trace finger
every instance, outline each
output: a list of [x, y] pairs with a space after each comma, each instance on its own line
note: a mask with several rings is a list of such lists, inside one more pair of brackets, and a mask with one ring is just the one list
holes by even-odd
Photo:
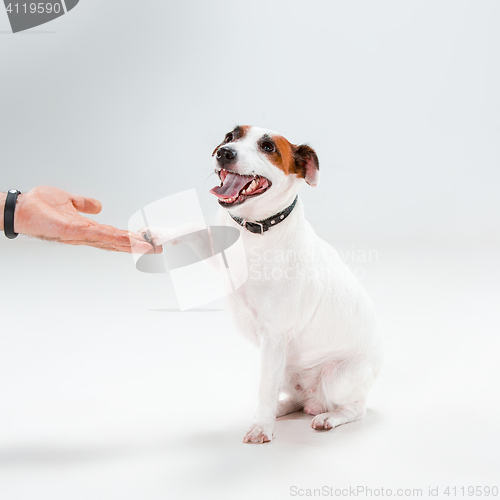
[[161, 253], [163, 249], [155, 247], [150, 244], [139, 234], [118, 229], [111, 226], [96, 224], [80, 226], [67, 240], [79, 240], [84, 244], [95, 247], [94, 243], [98, 242], [102, 244], [111, 245], [118, 247], [129, 247], [133, 248], [132, 252], [141, 254], [148, 253]]
[[107, 225], [93, 223], [95, 224], [80, 227], [77, 233], [79, 238], [73, 238], [91, 241], [99, 241], [103, 243], [116, 245], [119, 246], [132, 246], [132, 240], [140, 241], [144, 241], [144, 239], [125, 230], [123, 230]]
[[156, 254], [161, 253], [162, 249], [161, 247], [154, 248], [150, 245], [146, 244], [142, 247], [137, 248], [129, 246], [122, 246], [110, 244], [103, 243], [99, 241], [68, 240], [63, 241], [61, 240], [57, 240], [61, 243], [76, 246], [89, 246], [100, 249], [118, 252], [131, 253], [138, 253], [143, 255], [148, 254]]
[[160, 254], [164, 251], [162, 246], [155, 246], [145, 241], [140, 241], [138, 242], [134, 241], [131, 247], [131, 252], [135, 254]]
[[147, 253], [150, 254], [158, 254], [162, 253], [163, 249], [161, 245], [157, 246], [153, 244], [149, 241], [143, 237], [143, 235], [138, 233], [128, 232], [129, 241], [132, 248], [132, 253], [143, 254]]
[[90, 214], [97, 214], [101, 212], [102, 208], [101, 203], [97, 200], [92, 198], [75, 195], [70, 195], [72, 203], [75, 208], [78, 212]]

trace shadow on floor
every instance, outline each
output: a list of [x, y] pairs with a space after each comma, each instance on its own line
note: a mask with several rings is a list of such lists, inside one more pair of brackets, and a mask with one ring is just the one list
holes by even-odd
[[104, 462], [120, 459], [145, 457], [152, 455], [190, 455], [207, 459], [200, 473], [209, 475], [210, 468], [227, 467], [232, 470], [233, 464], [255, 460], [255, 452], [260, 456], [276, 457], [280, 456], [283, 460], [283, 455], [293, 457], [295, 453], [303, 453], [322, 447], [332, 447], [332, 450], [358, 443], [376, 430], [383, 420], [379, 412], [369, 409], [365, 418], [359, 421], [343, 425], [329, 431], [315, 431], [310, 426], [312, 417], [302, 412], [296, 412], [279, 418], [276, 422], [273, 442], [262, 445], [242, 444], [244, 427], [239, 425], [211, 432], [201, 433], [195, 431], [191, 434], [167, 438], [159, 436], [153, 442], [150, 437], [143, 440], [139, 438], [135, 441], [90, 446], [76, 445], [61, 446], [46, 444], [23, 445], [18, 447], [0, 448], [0, 467], [63, 466]]

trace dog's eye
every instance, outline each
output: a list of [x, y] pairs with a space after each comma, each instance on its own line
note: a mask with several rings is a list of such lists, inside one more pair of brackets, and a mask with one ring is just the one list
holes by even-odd
[[225, 135], [224, 143], [227, 143], [233, 141], [233, 133], [229, 133]]
[[266, 152], [273, 152], [275, 151], [275, 147], [273, 143], [269, 142], [263, 142], [261, 145], [261, 149]]

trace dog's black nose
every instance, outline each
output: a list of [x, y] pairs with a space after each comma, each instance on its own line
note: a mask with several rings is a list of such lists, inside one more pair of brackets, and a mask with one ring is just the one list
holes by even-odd
[[229, 163], [234, 162], [235, 159], [237, 155], [236, 151], [228, 147], [221, 147], [217, 150], [216, 155], [216, 157], [219, 163], [219, 164], [224, 165]]

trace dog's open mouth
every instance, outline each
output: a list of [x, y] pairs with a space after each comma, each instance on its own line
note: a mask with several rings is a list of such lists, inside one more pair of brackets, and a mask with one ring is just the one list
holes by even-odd
[[221, 181], [221, 185], [213, 188], [209, 191], [218, 197], [219, 204], [223, 206], [236, 206], [241, 204], [249, 198], [263, 194], [271, 185], [270, 181], [264, 177], [247, 175], [240, 175], [224, 169], [219, 169], [218, 174]]

